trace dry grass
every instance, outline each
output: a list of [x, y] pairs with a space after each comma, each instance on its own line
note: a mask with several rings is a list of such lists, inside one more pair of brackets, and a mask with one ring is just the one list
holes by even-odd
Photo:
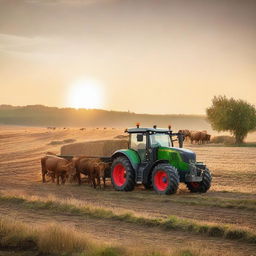
[[75, 139], [66, 139], [64, 140], [60, 140], [62, 141], [56, 140], [58, 141], [52, 141], [46, 145], [60, 145], [70, 143], [72, 143], [76, 141]]
[[14, 221], [9, 218], [0, 218], [0, 242], [1, 248], [6, 248], [20, 250], [28, 250], [37, 251], [41, 253], [52, 255], [78, 255], [86, 253], [86, 255], [105, 255], [106, 252], [111, 251], [116, 252], [111, 255], [121, 255], [118, 253], [122, 251], [117, 248], [111, 247], [98, 244], [85, 234], [78, 232], [70, 227], [64, 227], [61, 225], [51, 223], [45, 226], [39, 226], [31, 228], [30, 226], [20, 223], [22, 222]]
[[145, 216], [134, 213], [129, 212], [125, 212], [121, 213], [116, 211], [98, 207], [88, 206], [77, 206], [75, 202], [71, 203], [63, 202], [58, 202], [50, 200], [39, 200], [41, 199], [33, 200], [28, 200], [21, 197], [10, 197], [0, 196], [0, 202], [6, 202], [21, 206], [29, 209], [44, 210], [49, 210], [54, 212], [63, 213], [61, 212], [69, 213], [76, 215], [80, 215], [89, 216], [95, 218], [117, 220], [140, 225], [154, 227], [160, 227], [166, 230], [178, 230], [191, 232], [210, 236], [215, 237], [220, 237], [235, 240], [239, 240], [244, 241], [250, 243], [256, 244], [256, 234], [244, 228], [239, 228], [228, 225], [215, 224], [192, 221], [187, 219], [180, 218], [176, 216], [170, 216], [166, 219], [145, 217]]
[[175, 248], [167, 249], [162, 252], [156, 251], [151, 251], [141, 246], [137, 249], [133, 248], [118, 247], [118, 246], [103, 244], [95, 241], [86, 234], [77, 231], [70, 227], [64, 227], [62, 225], [51, 223], [45, 226], [30, 226], [6, 217], [4, 218], [0, 218], [0, 248], [18, 251], [33, 252], [33, 255], [61, 255], [92, 256], [140, 256], [144, 255], [151, 256], [207, 256], [212, 255], [210, 251], [199, 249]]

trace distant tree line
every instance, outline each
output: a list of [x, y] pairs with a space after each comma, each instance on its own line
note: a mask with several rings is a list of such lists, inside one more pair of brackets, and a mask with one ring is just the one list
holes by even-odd
[[18, 107], [6, 105], [0, 105], [0, 124], [13, 125], [43, 126], [83, 126], [93, 127], [97, 126], [112, 127], [124, 127], [133, 126], [138, 122], [140, 122], [142, 126], [153, 126], [155, 123], [159, 127], [166, 127], [170, 124], [174, 127], [185, 128], [189, 128], [193, 126], [200, 127], [207, 127], [208, 125], [205, 116], [193, 115], [160, 115], [138, 114], [130, 112], [109, 111], [94, 109], [82, 109], [64, 108], [48, 107], [40, 105], [33, 105]]

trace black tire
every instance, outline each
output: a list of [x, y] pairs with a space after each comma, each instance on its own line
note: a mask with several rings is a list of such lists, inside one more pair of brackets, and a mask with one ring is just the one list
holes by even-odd
[[147, 190], [152, 190], [153, 189], [152, 180], [152, 174], [153, 173], [149, 174], [148, 181], [147, 183], [143, 183], [144, 188]]
[[[131, 191], [134, 189], [135, 185], [135, 173], [133, 168], [128, 158], [124, 156], [120, 156], [122, 157], [117, 157], [113, 162], [111, 168], [111, 181], [114, 188], [118, 191]], [[118, 169], [122, 168], [121, 174], [123, 170], [124, 172], [123, 177], [120, 177], [120, 173], [118, 176], [115, 172], [119, 172]]]
[[200, 182], [190, 182], [186, 183], [187, 187], [190, 191], [190, 192], [195, 193], [206, 193], [209, 189], [211, 186], [212, 177], [210, 171], [206, 168], [207, 169], [203, 170], [202, 177], [202, 181]]
[[166, 194], [164, 195], [172, 194], [176, 193], [177, 190], [179, 185], [179, 176], [176, 168], [166, 163], [161, 163], [163, 164], [159, 164], [153, 169], [152, 176], [152, 184], [155, 191], [159, 194]]
[[149, 184], [143, 184], [144, 188], [147, 190], [151, 190], [153, 187], [151, 183]]

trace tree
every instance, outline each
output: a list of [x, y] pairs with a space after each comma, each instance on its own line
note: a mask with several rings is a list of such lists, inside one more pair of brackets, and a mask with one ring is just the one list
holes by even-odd
[[229, 131], [235, 138], [237, 144], [243, 143], [244, 139], [248, 133], [256, 128], [256, 110], [254, 105], [248, 103], [240, 99], [236, 100], [233, 98], [228, 99], [226, 96], [215, 96], [212, 100], [212, 106], [206, 109], [206, 114], [207, 112], [207, 117], [213, 129], [219, 131]]

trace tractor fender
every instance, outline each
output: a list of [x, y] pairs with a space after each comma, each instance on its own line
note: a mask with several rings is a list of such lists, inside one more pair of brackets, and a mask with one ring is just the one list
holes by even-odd
[[127, 150], [118, 150], [113, 153], [111, 157], [112, 163], [114, 159], [121, 156], [125, 156], [130, 162], [135, 172], [137, 170], [140, 163], [140, 159], [137, 152], [133, 150], [129, 149], [125, 149]]

